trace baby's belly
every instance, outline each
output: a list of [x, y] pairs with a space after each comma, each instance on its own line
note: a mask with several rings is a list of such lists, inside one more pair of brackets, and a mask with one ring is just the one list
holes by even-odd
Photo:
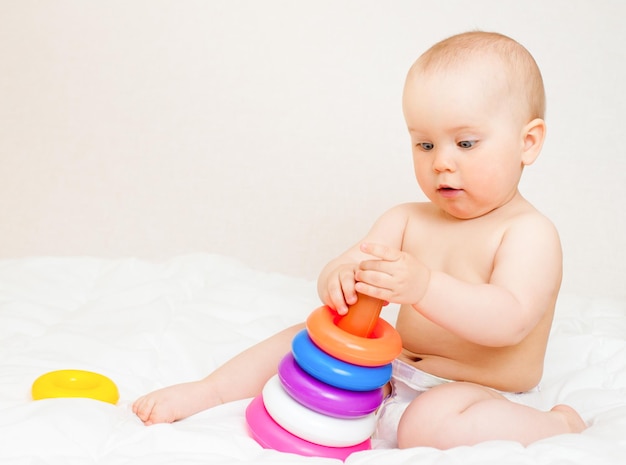
[[451, 358], [439, 355], [421, 354], [404, 349], [398, 358], [405, 362], [410, 364], [423, 371], [445, 379], [470, 382], [491, 387], [498, 390], [509, 392], [524, 392], [537, 386], [541, 377], [541, 371], [519, 363], [501, 360], [501, 357], [481, 358], [476, 357], [472, 360], [461, 358]]
[[488, 347], [469, 342], [426, 319], [411, 308], [401, 308], [396, 325], [403, 342], [403, 351], [399, 358], [421, 370], [436, 376], [457, 381], [467, 381], [491, 387], [498, 390], [510, 392], [524, 392], [537, 386], [542, 375], [545, 352], [545, 338], [538, 334], [534, 337], [528, 337], [517, 345], [502, 347]]

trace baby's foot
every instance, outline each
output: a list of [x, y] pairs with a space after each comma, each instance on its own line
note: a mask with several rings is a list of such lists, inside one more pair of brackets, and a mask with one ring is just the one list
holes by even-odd
[[198, 381], [171, 386], [155, 391], [139, 398], [132, 404], [132, 410], [147, 426], [158, 423], [170, 423], [182, 419], [222, 403], [219, 396], [215, 395], [209, 383]]
[[576, 411], [572, 407], [563, 404], [559, 404], [552, 408], [551, 411], [563, 415], [568, 425], [569, 429], [571, 433], [579, 433], [585, 430], [587, 426], [584, 421]]

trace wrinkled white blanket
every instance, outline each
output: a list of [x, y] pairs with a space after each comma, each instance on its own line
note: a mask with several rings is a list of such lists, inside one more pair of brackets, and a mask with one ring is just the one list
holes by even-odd
[[[145, 427], [129, 409], [134, 398], [159, 387], [203, 377], [218, 365], [251, 344], [307, 316], [318, 304], [314, 282], [253, 270], [230, 258], [191, 254], [158, 264], [135, 260], [107, 260], [88, 258], [40, 258], [0, 261], [0, 464], [210, 464], [241, 463], [268, 464], [340, 463], [332, 459], [308, 458], [263, 449], [247, 435], [244, 417], [247, 400], [217, 407], [176, 423]], [[626, 301], [562, 295], [559, 302], [538, 401], [547, 408], [556, 403], [569, 403], [579, 410], [591, 427], [582, 434], [553, 437], [525, 448], [513, 442], [497, 441], [445, 451], [423, 448], [400, 450], [378, 448], [349, 456], [347, 464], [537, 464], [626, 464]], [[42, 373], [67, 367], [99, 372], [116, 381], [121, 397], [117, 406], [89, 399], [53, 399], [34, 401], [30, 398], [31, 383]], [[392, 321], [395, 309], [387, 308], [382, 315]]]

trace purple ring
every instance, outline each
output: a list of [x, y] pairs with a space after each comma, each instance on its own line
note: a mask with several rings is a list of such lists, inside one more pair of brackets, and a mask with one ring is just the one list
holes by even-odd
[[301, 404], [317, 412], [339, 418], [353, 418], [368, 415], [379, 407], [383, 399], [383, 388], [366, 391], [354, 391], [338, 388], [325, 383], [313, 377], [304, 371], [297, 363], [292, 353], [288, 353], [281, 361], [278, 368], [278, 374], [282, 385], [287, 393]]

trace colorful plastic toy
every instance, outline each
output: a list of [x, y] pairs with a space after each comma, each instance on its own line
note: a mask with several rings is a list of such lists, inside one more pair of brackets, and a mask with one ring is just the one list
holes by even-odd
[[312, 341], [305, 329], [295, 336], [292, 342], [292, 354], [300, 367], [312, 376], [327, 384], [340, 388], [356, 391], [364, 391], [379, 388], [387, 383], [391, 374], [391, 368], [390, 364], [373, 367], [362, 366], [349, 363], [334, 357], [325, 352]]
[[369, 439], [360, 444], [349, 447], [329, 447], [313, 443], [297, 437], [286, 430], [274, 421], [265, 408], [262, 397], [258, 395], [249, 405], [246, 410], [246, 417], [251, 435], [262, 447], [288, 453], [296, 453], [304, 456], [336, 458], [344, 461], [351, 453], [371, 449], [371, 443]]
[[282, 386], [288, 394], [301, 404], [315, 411], [336, 417], [345, 418], [364, 416], [375, 411], [383, 400], [383, 392], [382, 388], [365, 391], [354, 391], [338, 388], [325, 383], [310, 375], [300, 367], [291, 353], [285, 356], [279, 365], [278, 374]]
[[378, 319], [370, 334], [366, 337], [355, 335], [337, 325], [341, 317], [328, 307], [320, 307], [310, 314], [306, 322], [307, 330], [309, 335], [315, 344], [328, 354], [343, 361], [361, 366], [371, 366], [376, 367], [390, 363], [397, 355], [397, 347], [395, 339], [399, 337], [393, 327], [383, 319]]
[[263, 447], [301, 455], [345, 459], [353, 452], [367, 450], [371, 447], [370, 438], [376, 426], [375, 411], [382, 401], [382, 388], [391, 378], [391, 361], [399, 355], [402, 348], [400, 336], [392, 326], [379, 318], [382, 301], [360, 294], [356, 305], [351, 306], [347, 315], [342, 317], [326, 306], [314, 310], [307, 320], [307, 328], [294, 337], [291, 352], [284, 357], [278, 368], [278, 374], [267, 382], [262, 393], [251, 402], [246, 410], [246, 418], [251, 436]]
[[59, 370], [46, 373], [35, 380], [32, 386], [32, 398], [36, 400], [65, 397], [70, 398], [89, 398], [113, 404], [116, 404], [119, 399], [119, 393], [117, 388], [113, 381], [104, 375], [88, 371], [80, 370]]

